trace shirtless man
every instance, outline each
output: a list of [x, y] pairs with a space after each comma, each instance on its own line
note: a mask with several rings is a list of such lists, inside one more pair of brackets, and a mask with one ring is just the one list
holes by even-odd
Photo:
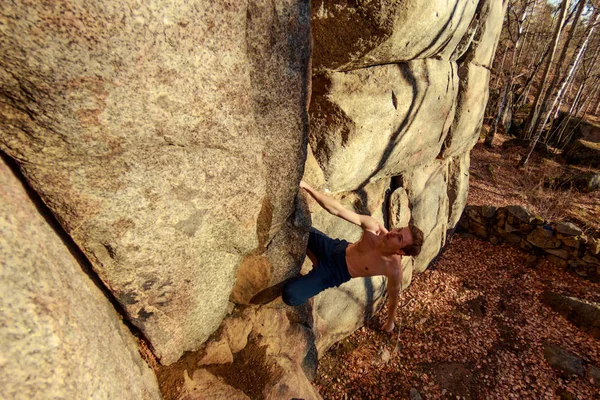
[[398, 304], [402, 275], [401, 256], [415, 256], [419, 254], [423, 239], [422, 231], [413, 226], [396, 229], [389, 231], [371, 216], [361, 215], [347, 209], [338, 201], [317, 191], [303, 181], [299, 186], [305, 190], [329, 213], [361, 227], [363, 231], [361, 238], [355, 243], [337, 239], [332, 239], [315, 229], [311, 229], [307, 249], [307, 254], [313, 264], [313, 268], [307, 275], [296, 278], [286, 283], [283, 289], [282, 299], [287, 304], [293, 306], [301, 305], [309, 299], [327, 288], [338, 286], [352, 278], [384, 275], [388, 278], [388, 317], [383, 329], [391, 333], [395, 326], [394, 321]]

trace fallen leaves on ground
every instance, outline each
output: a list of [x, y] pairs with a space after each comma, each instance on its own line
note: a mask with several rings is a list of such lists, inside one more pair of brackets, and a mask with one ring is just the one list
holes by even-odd
[[[581, 399], [600, 398], [600, 389], [584, 378], [562, 377], [548, 365], [543, 356], [543, 343], [549, 343], [561, 347], [594, 365], [600, 366], [600, 342], [580, 330], [541, 302], [542, 292], [547, 289], [579, 297], [591, 301], [600, 302], [600, 285], [586, 281], [542, 259], [533, 268], [525, 265], [526, 254], [520, 250], [506, 245], [497, 246], [475, 239], [455, 236], [433, 268], [417, 276], [403, 295], [398, 315], [400, 335], [390, 335], [379, 329], [386, 315], [385, 309], [354, 334], [333, 346], [320, 361], [315, 385], [325, 399], [407, 399], [411, 388], [415, 388], [426, 399], [453, 398], [476, 399], [527, 399], [556, 398], [561, 392], [570, 393]], [[382, 356], [386, 350], [391, 356], [387, 364]]]
[[[518, 161], [527, 150], [518, 146], [505, 149], [501, 146], [510, 137], [500, 134], [496, 134], [493, 148], [488, 148], [481, 142], [477, 143], [471, 152], [470, 181], [468, 203], [472, 205], [490, 205], [497, 206], [520, 205], [550, 221], [566, 221], [575, 223], [589, 234], [596, 236], [600, 235], [600, 190], [590, 193], [586, 193], [570, 189], [550, 189], [546, 184], [548, 180], [562, 176], [566, 167], [564, 160], [559, 155], [550, 160], [534, 152], [525, 168], [517, 168]], [[581, 168], [588, 170], [592, 168]]]
[[[322, 357], [314, 384], [325, 399], [407, 399], [412, 389], [416, 389], [424, 399], [553, 399], [557, 398], [586, 399], [600, 398], [600, 384], [588, 378], [562, 376], [548, 365], [543, 354], [543, 345], [547, 343], [563, 348], [588, 363], [600, 367], [600, 342], [579, 329], [541, 302], [542, 294], [546, 289], [600, 303], [600, 284], [590, 282], [542, 259], [530, 267], [526, 264], [527, 253], [507, 245], [495, 245], [479, 240], [455, 235], [449, 242], [444, 252], [428, 270], [414, 277], [412, 284], [403, 294], [398, 313], [399, 326], [391, 336], [380, 329], [388, 312], [385, 308], [362, 328], [335, 345]], [[559, 164], [536, 157], [525, 170], [516, 171], [517, 156], [514, 150], [503, 150], [500, 146], [505, 137], [496, 138], [495, 149], [489, 150], [478, 144], [472, 153], [472, 171], [469, 204], [501, 206], [519, 204], [550, 219], [562, 209], [567, 211], [587, 207], [588, 229], [597, 232], [600, 221], [600, 194], [558, 193], [543, 192], [539, 176], [560, 168]], [[570, 197], [554, 199], [558, 194]]]

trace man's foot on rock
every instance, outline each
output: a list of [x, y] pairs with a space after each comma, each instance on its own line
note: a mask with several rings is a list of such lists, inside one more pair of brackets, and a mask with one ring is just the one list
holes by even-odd
[[287, 281], [287, 280], [284, 281], [272, 286], [265, 289], [253, 296], [250, 300], [250, 304], [257, 305], [262, 305], [267, 304], [271, 302], [277, 298], [281, 296], [283, 287]]

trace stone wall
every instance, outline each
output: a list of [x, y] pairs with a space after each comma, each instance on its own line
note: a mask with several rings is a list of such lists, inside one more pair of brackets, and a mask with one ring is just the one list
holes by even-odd
[[600, 280], [600, 239], [595, 238], [584, 235], [581, 229], [571, 223], [545, 221], [543, 218], [529, 212], [521, 206], [496, 207], [490, 206], [467, 206], [459, 223], [459, 229], [482, 238], [486, 239], [495, 244], [506, 243], [519, 247], [537, 257], [542, 256], [558, 266], [570, 268], [579, 275], [594, 280]]

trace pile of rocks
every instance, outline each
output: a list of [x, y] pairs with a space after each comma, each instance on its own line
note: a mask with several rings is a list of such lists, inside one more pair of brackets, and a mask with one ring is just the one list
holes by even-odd
[[543, 256], [556, 265], [571, 268], [581, 276], [594, 280], [600, 279], [600, 239], [585, 236], [581, 229], [571, 223], [560, 222], [554, 223], [546, 221], [541, 217], [533, 214], [520, 206], [495, 207], [491, 206], [466, 206], [459, 223], [459, 229], [486, 239], [495, 244], [505, 242], [519, 247], [537, 257]]

